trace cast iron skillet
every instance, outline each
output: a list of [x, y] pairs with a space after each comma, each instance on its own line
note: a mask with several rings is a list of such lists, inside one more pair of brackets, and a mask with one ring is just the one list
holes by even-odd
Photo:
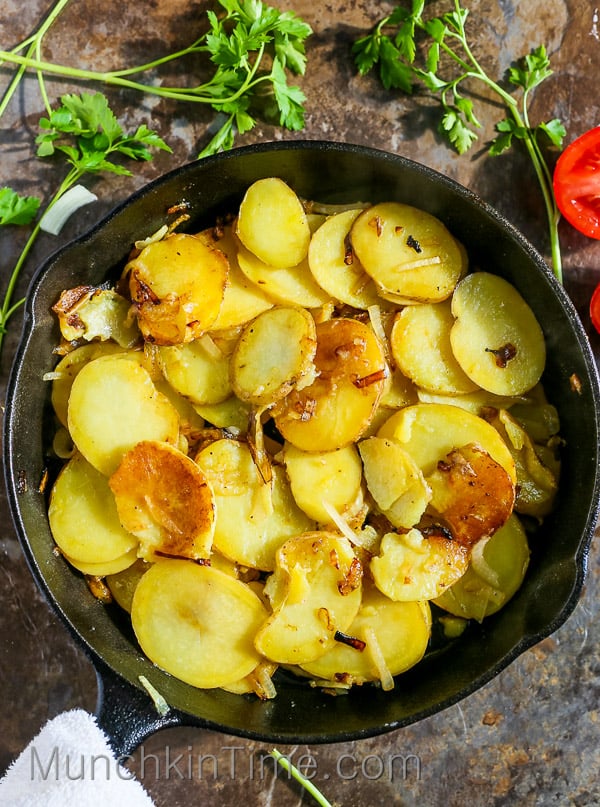
[[[11, 512], [25, 554], [38, 585], [93, 661], [99, 676], [98, 716], [118, 753], [128, 753], [156, 729], [171, 725], [199, 725], [236, 735], [280, 743], [321, 743], [363, 738], [406, 726], [458, 702], [494, 677], [524, 651], [557, 629], [575, 608], [584, 580], [588, 551], [598, 511], [600, 486], [598, 468], [600, 392], [595, 363], [582, 326], [570, 301], [535, 250], [505, 220], [473, 194], [442, 175], [402, 157], [357, 146], [317, 142], [294, 142], [250, 146], [187, 165], [157, 180], [114, 211], [94, 229], [50, 258], [33, 279], [27, 300], [23, 335], [9, 380], [4, 430], [4, 460]], [[244, 190], [252, 181], [265, 176], [281, 176], [302, 196], [332, 202], [397, 200], [412, 203], [437, 215], [468, 248], [472, 265], [500, 274], [516, 285], [532, 306], [546, 333], [548, 356], [544, 384], [561, 417], [564, 446], [562, 478], [556, 508], [532, 543], [532, 562], [524, 585], [511, 602], [481, 627], [471, 626], [454, 645], [427, 658], [388, 694], [368, 685], [336, 699], [286, 677], [279, 679], [277, 699], [267, 702], [218, 690], [198, 691], [158, 670], [142, 656], [126, 620], [116, 607], [104, 607], [90, 596], [83, 579], [54, 554], [46, 513], [47, 501], [38, 486], [46, 465], [50, 428], [49, 385], [41, 379], [56, 363], [51, 351], [59, 336], [50, 308], [63, 289], [82, 283], [98, 284], [117, 275], [134, 241], [154, 232], [164, 223], [168, 207], [185, 200], [190, 204], [190, 231], [213, 224], [216, 215], [236, 210]], [[166, 699], [172, 710], [160, 718], [137, 677], [144, 675]], [[582, 392], [575, 392], [569, 380], [576, 373]]]

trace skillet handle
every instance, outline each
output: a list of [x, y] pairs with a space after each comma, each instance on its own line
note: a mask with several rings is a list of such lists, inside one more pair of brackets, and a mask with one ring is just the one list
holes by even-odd
[[98, 695], [95, 715], [98, 725], [105, 733], [116, 757], [122, 760], [128, 756], [151, 735], [161, 729], [186, 724], [203, 725], [178, 710], [170, 709], [163, 717], [158, 713], [149, 694], [135, 687], [123, 679], [100, 660], [94, 660], [98, 685]]

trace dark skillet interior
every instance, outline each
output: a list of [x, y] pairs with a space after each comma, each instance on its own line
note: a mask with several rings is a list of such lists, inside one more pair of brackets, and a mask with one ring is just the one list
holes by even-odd
[[[89, 653], [139, 689], [138, 675], [145, 675], [177, 711], [177, 721], [193, 720], [229, 733], [281, 742], [332, 742], [368, 736], [404, 726], [451, 705], [489, 681], [522, 652], [560, 626], [575, 607], [582, 588], [589, 546], [598, 510], [598, 416], [600, 396], [594, 360], [575, 310], [536, 252], [515, 230], [471, 193], [441, 175], [400, 157], [355, 146], [297, 141], [241, 149], [180, 168], [144, 189], [89, 233], [54, 256], [37, 273], [28, 296], [23, 337], [10, 378], [5, 423], [5, 461], [9, 498], [17, 530], [37, 582]], [[473, 265], [499, 274], [514, 283], [532, 306], [546, 334], [548, 354], [544, 385], [551, 400], [559, 409], [565, 442], [562, 479], [556, 507], [532, 542], [533, 557], [526, 581], [516, 598], [481, 627], [474, 626], [441, 654], [433, 654], [413, 672], [404, 675], [390, 694], [365, 685], [347, 696], [334, 698], [286, 678], [278, 682], [278, 697], [269, 703], [216, 691], [198, 691], [161, 672], [143, 658], [122, 615], [93, 601], [82, 578], [53, 554], [44, 496], [38, 492], [50, 437], [49, 386], [41, 377], [55, 365], [51, 347], [58, 341], [58, 330], [50, 309], [63, 289], [82, 283], [97, 284], [118, 273], [134, 241], [155, 232], [164, 222], [168, 207], [185, 200], [191, 205], [190, 231], [213, 223], [216, 215], [236, 210], [244, 190], [255, 178], [281, 176], [302, 196], [329, 202], [397, 200], [414, 204], [440, 217], [467, 248]], [[575, 373], [581, 381], [581, 394], [574, 391], [569, 379]]]

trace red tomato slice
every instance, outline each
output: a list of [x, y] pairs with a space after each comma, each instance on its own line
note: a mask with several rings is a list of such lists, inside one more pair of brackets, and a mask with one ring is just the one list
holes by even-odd
[[560, 212], [571, 225], [588, 237], [600, 239], [600, 125], [584, 134], [567, 146], [558, 159], [554, 172], [553, 183], [555, 198]]
[[592, 323], [596, 330], [600, 333], [600, 284], [598, 284], [595, 289], [590, 302], [590, 316]]

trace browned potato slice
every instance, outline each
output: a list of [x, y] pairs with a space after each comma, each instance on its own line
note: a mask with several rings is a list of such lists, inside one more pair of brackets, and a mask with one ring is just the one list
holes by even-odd
[[281, 399], [307, 377], [312, 378], [314, 371], [313, 359], [316, 351], [316, 329], [314, 321], [309, 312], [302, 308], [276, 307], [263, 312], [244, 328], [231, 358], [231, 379], [234, 391], [240, 399], [256, 405], [269, 405]]
[[257, 633], [254, 645], [262, 655], [277, 663], [300, 664], [315, 660], [334, 645], [336, 631], [347, 631], [358, 611], [361, 600], [362, 569], [347, 538], [321, 531], [290, 538], [277, 552], [277, 569], [267, 583], [266, 592], [271, 600], [274, 611]]
[[419, 387], [439, 393], [456, 394], [471, 392], [477, 389], [477, 385], [466, 375], [458, 363], [452, 351], [450, 340], [450, 333], [455, 321], [450, 309], [450, 301], [438, 303], [407, 306], [396, 316], [390, 339], [391, 350], [397, 367]]
[[239, 265], [237, 256], [239, 243], [235, 237], [231, 225], [226, 225], [221, 229], [211, 228], [202, 232], [197, 235], [208, 244], [222, 251], [227, 257], [229, 264], [229, 271], [222, 304], [218, 315], [211, 327], [211, 331], [219, 331], [233, 328], [246, 323], [262, 312], [272, 307], [274, 301], [258, 285], [247, 278], [241, 270]]
[[228, 261], [223, 252], [206, 244], [202, 239], [191, 235], [178, 233], [147, 246], [126, 267], [131, 297], [136, 307], [139, 326], [146, 340], [158, 345], [173, 345], [189, 341], [199, 336], [211, 327], [217, 319], [222, 304], [228, 271]]
[[350, 234], [352, 246], [363, 267], [374, 280], [383, 296], [421, 301], [436, 302], [446, 299], [451, 295], [458, 281], [466, 271], [465, 252], [440, 220], [426, 212], [405, 204], [390, 202], [378, 204], [366, 210], [355, 220]]
[[353, 252], [350, 243], [349, 234], [353, 223], [363, 209], [354, 209], [339, 213], [328, 218], [314, 233], [311, 240], [308, 255], [308, 262], [311, 273], [321, 288], [325, 290], [332, 298], [359, 309], [365, 309], [380, 302], [374, 281], [366, 272]]
[[179, 418], [176, 410], [166, 397], [157, 391], [147, 370], [136, 360], [130, 358], [128, 353], [98, 357], [85, 365], [78, 374], [73, 383], [68, 406], [68, 427], [74, 443], [90, 463], [104, 474], [109, 475], [115, 471], [125, 453], [141, 440], [154, 440], [177, 444], [179, 436]]
[[294, 500], [284, 470], [273, 465], [271, 482], [267, 484], [262, 479], [247, 444], [233, 439], [221, 439], [211, 443], [198, 453], [196, 461], [207, 477], [214, 492], [216, 507], [216, 519], [214, 537], [214, 547], [230, 560], [249, 567], [269, 571], [274, 570], [276, 551], [289, 537], [313, 528], [315, 524], [299, 508]]
[[300, 390], [294, 389], [274, 410], [275, 423], [286, 440], [304, 451], [330, 451], [355, 442], [367, 428], [374, 414], [384, 389], [388, 371], [379, 342], [371, 328], [358, 320], [343, 318], [333, 318], [317, 325], [317, 350], [314, 361], [318, 376], [312, 384]]
[[237, 234], [244, 246], [266, 264], [279, 268], [295, 266], [306, 258], [310, 240], [310, 229], [305, 210], [296, 193], [281, 179], [273, 177], [257, 180], [248, 188], [240, 205], [237, 226]]
[[201, 337], [185, 344], [169, 346], [161, 346], [157, 348], [158, 362], [167, 381], [174, 389], [194, 404], [217, 404], [228, 398], [233, 393], [229, 377], [230, 358], [220, 351], [208, 337]]
[[231, 684], [251, 673], [262, 660], [253, 645], [253, 638], [268, 614], [260, 600], [246, 584], [220, 571], [185, 560], [162, 560], [152, 565], [137, 584], [133, 599], [131, 615], [134, 631], [143, 651], [155, 664], [181, 680], [195, 687], [210, 688]]
[[282, 305], [296, 305], [308, 308], [317, 308], [328, 303], [331, 298], [315, 281], [310, 272], [307, 259], [295, 265], [288, 267], [275, 267], [266, 263], [252, 253], [240, 243], [237, 255], [239, 266], [245, 277], [265, 293], [274, 301]]
[[49, 376], [52, 381], [51, 401], [55, 413], [62, 425], [66, 427], [68, 422], [68, 401], [74, 379], [81, 369], [90, 361], [102, 355], [107, 355], [111, 353], [122, 353], [123, 349], [113, 342], [107, 341], [103, 342], [95, 342], [88, 345], [82, 345], [67, 353], [59, 362], [53, 372]]
[[305, 452], [288, 443], [284, 447], [283, 457], [293, 496], [299, 507], [312, 519], [322, 524], [330, 523], [330, 515], [325, 508], [323, 502], [327, 503], [341, 514], [351, 507], [359, 494], [362, 477], [362, 468], [359, 456], [355, 446], [351, 445], [332, 451], [322, 452]]
[[544, 335], [533, 312], [514, 286], [501, 277], [484, 272], [476, 272], [463, 279], [456, 289], [452, 299], [452, 312], [456, 320], [451, 332], [451, 342], [454, 355], [466, 374], [480, 387], [498, 395], [522, 395], [537, 384], [544, 369], [546, 356]]
[[361, 606], [345, 637], [340, 637], [328, 652], [315, 661], [301, 665], [304, 671], [319, 679], [360, 684], [365, 682], [381, 680], [381, 672], [372, 651], [372, 642], [376, 642], [383, 657], [388, 674], [394, 676], [406, 671], [420, 661], [426, 651], [431, 631], [431, 614], [428, 602], [394, 602], [379, 592], [377, 587], [364, 585]]
[[113, 289], [97, 288], [86, 286], [80, 286], [63, 292], [59, 300], [51, 309], [58, 315], [61, 332], [64, 339], [69, 342], [83, 339], [87, 341], [98, 339], [102, 341], [111, 340], [124, 348], [133, 347], [140, 339], [141, 335], [134, 318], [130, 314], [131, 303]]
[[114, 494], [121, 523], [140, 540], [139, 556], [151, 561], [161, 555], [198, 559], [209, 558], [214, 531], [215, 507], [213, 494], [205, 475], [195, 462], [177, 449], [165, 443], [142, 441], [126, 453], [116, 472], [110, 477], [109, 484]]
[[459, 407], [445, 404], [431, 404], [421, 403], [398, 410], [385, 422], [379, 431], [378, 436], [396, 439], [412, 457], [426, 478], [435, 470], [438, 462], [454, 449], [472, 443], [477, 444], [506, 470], [513, 482], [517, 481], [514, 461], [508, 448], [494, 427], [481, 418]]
[[397, 441], [386, 438], [373, 436], [363, 441], [358, 446], [363, 463], [364, 474], [368, 489], [376, 503], [392, 525], [397, 527], [410, 528], [418, 522], [425, 511], [431, 498], [431, 491], [421, 471], [412, 458]]
[[432, 494], [431, 506], [443, 519], [450, 528], [454, 539], [465, 546], [470, 547], [482, 538], [491, 535], [505, 523], [512, 512], [515, 500], [515, 487], [511, 478], [505, 469], [477, 445], [471, 444], [452, 450], [427, 478]]
[[371, 560], [370, 568], [376, 585], [386, 596], [395, 601], [414, 601], [429, 600], [440, 595], [463, 575], [467, 569], [469, 561], [469, 554], [467, 548], [436, 533], [426, 538], [418, 529], [414, 528], [407, 533], [387, 533], [381, 541], [380, 554]]
[[50, 526], [54, 540], [61, 551], [73, 561], [91, 564], [102, 564], [119, 558], [138, 546], [137, 538], [121, 525], [114, 499], [106, 477], [98, 471], [80, 454], [75, 454], [60, 472], [52, 489], [48, 513]]

